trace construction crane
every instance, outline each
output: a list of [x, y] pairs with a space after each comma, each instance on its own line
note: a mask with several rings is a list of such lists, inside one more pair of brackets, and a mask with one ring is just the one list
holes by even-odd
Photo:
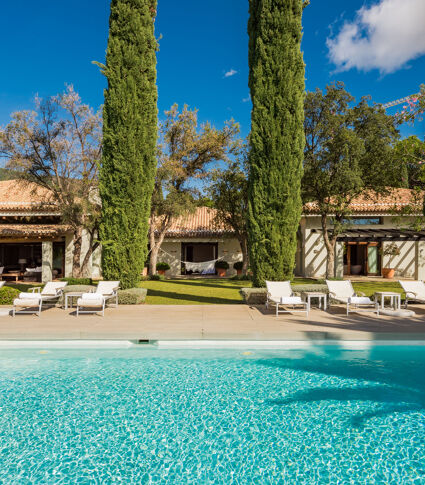
[[403, 103], [407, 102], [412, 98], [420, 96], [418, 95], [420, 94], [416, 93], [403, 98], [398, 99], [390, 102], [388, 102], [382, 105], [384, 109], [386, 109]]

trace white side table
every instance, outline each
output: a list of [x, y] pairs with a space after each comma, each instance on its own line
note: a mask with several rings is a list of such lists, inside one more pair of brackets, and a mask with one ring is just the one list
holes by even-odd
[[380, 297], [381, 301], [380, 307], [381, 309], [385, 309], [385, 298], [389, 298], [390, 300], [390, 306], [395, 310], [400, 310], [401, 306], [401, 294], [396, 292], [375, 292], [375, 298], [378, 302]]
[[302, 292], [302, 295], [305, 301], [307, 301], [308, 306], [308, 310], [310, 310], [311, 306], [311, 299], [313, 298], [317, 298], [318, 300], [318, 306], [320, 310], [322, 307], [322, 300], [323, 302], [323, 310], [327, 310], [327, 295], [326, 293], [316, 292]]
[[[68, 292], [64, 293], [64, 300], [65, 304], [64, 309], [67, 310], [68, 308], [68, 298], [82, 297], [83, 293], [87, 293], [88, 292], [84, 292], [80, 291], [81, 292]], [[70, 307], [72, 308], [72, 298]]]

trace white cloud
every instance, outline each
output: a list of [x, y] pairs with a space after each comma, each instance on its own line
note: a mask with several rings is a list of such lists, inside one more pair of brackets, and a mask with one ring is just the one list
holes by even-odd
[[234, 70], [235, 69], [231, 69], [225, 73], [224, 76], [226, 78], [231, 77], [237, 74], [238, 71]]
[[378, 69], [384, 73], [390, 73], [404, 66], [408, 61], [425, 54], [425, 0], [382, 0], [369, 7], [364, 7], [356, 12], [356, 19], [352, 22], [345, 23], [336, 37], [328, 39], [329, 56], [332, 62], [336, 64], [340, 70], [347, 70], [354, 68], [367, 71], [373, 69]]
[[249, 94], [248, 97], [242, 99], [242, 102], [245, 103], [249, 102], [251, 100], [251, 96]]

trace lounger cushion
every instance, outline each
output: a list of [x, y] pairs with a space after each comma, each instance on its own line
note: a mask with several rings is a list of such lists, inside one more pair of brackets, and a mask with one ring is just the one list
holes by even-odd
[[301, 298], [301, 297], [296, 296], [294, 297], [280, 297], [282, 298], [275, 297], [271, 297], [270, 300], [276, 303], [283, 304], [302, 304], [304, 303]]
[[41, 294], [37, 293], [25, 292], [21, 292], [19, 295], [19, 299], [26, 300], [36, 300], [38, 301], [42, 298]]
[[39, 306], [40, 302], [40, 299], [30, 299], [26, 298], [22, 299], [20, 298], [18, 298], [14, 300], [13, 305], [16, 307], [26, 307]]
[[350, 303], [355, 304], [374, 304], [374, 302], [367, 297], [351, 297], [349, 300]]
[[77, 305], [80, 307], [102, 307], [104, 302], [103, 298], [99, 297], [100, 296], [96, 294], [97, 298], [90, 298], [86, 299], [82, 297], [77, 300]]
[[102, 300], [102, 296], [98, 294], [94, 293], [83, 293], [81, 297], [82, 300], [95, 300], [97, 301]]

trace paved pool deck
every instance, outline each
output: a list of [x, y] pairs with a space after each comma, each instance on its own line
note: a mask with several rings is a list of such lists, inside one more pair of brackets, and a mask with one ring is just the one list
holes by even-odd
[[[256, 340], [287, 340], [291, 341], [328, 340], [425, 340], [425, 305], [412, 305], [411, 309], [416, 312], [416, 316], [408, 319], [380, 316], [370, 313], [351, 314], [348, 318], [343, 307], [334, 306], [327, 312], [313, 308], [308, 318], [303, 314], [283, 314], [276, 318], [273, 312], [266, 311], [264, 306], [259, 307], [242, 305], [155, 305], [123, 306], [107, 309], [104, 317], [93, 315], [82, 315], [77, 318], [73, 309], [49, 308], [43, 311], [40, 317], [33, 315], [18, 315], [14, 318], [7, 315], [0, 317], [0, 340], [79, 340]], [[0, 313], [6, 313], [7, 307], [0, 307]]]

